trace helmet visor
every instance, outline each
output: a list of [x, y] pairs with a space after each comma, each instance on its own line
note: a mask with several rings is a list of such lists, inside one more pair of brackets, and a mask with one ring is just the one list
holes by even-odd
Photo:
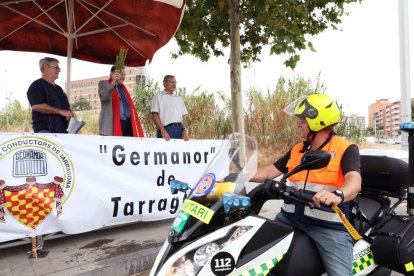
[[297, 99], [284, 108], [284, 110], [283, 111], [290, 116], [294, 116], [297, 108], [307, 97], [305, 94], [304, 96], [302, 96]]

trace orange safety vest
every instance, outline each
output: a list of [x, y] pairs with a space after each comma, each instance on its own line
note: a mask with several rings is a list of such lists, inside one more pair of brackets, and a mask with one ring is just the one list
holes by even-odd
[[[344, 182], [344, 177], [342, 173], [341, 164], [341, 160], [344, 153], [351, 143], [343, 139], [336, 136], [333, 136], [329, 142], [321, 149], [328, 152], [331, 154], [331, 160], [327, 166], [321, 169], [315, 170], [306, 171], [302, 171], [289, 177], [290, 182], [305, 182], [329, 186], [333, 186], [339, 188], [343, 186]], [[299, 164], [304, 154], [300, 152], [303, 147], [303, 143], [297, 143], [292, 149], [290, 154], [290, 158], [287, 163], [288, 173]]]
[[[321, 149], [331, 154], [331, 159], [328, 165], [321, 169], [316, 170], [302, 171], [289, 177], [290, 182], [298, 188], [309, 190], [316, 192], [321, 189], [325, 189], [331, 191], [342, 187], [345, 181], [342, 171], [341, 164], [341, 160], [346, 150], [351, 144], [351, 143], [334, 135], [329, 142]], [[282, 210], [293, 215], [302, 222], [335, 229], [346, 231], [346, 230], [336, 213], [332, 211], [330, 207], [322, 206], [319, 208], [312, 208], [286, 198], [282, 207]], [[292, 171], [300, 162], [304, 154], [300, 152], [303, 147], [303, 143], [299, 143], [291, 149], [290, 158], [287, 163], [288, 172]], [[343, 202], [337, 206], [344, 212], [345, 216], [349, 218], [350, 207], [349, 202]]]

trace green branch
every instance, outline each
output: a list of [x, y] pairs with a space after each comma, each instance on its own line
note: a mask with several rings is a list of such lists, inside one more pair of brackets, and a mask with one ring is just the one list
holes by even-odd
[[122, 71], [125, 67], [125, 62], [128, 50], [127, 48], [123, 47], [121, 47], [118, 55], [116, 55], [115, 68], [117, 70]]

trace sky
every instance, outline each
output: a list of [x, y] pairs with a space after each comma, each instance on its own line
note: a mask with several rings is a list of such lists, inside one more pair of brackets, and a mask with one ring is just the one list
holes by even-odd
[[[328, 94], [338, 100], [342, 105], [346, 114], [355, 114], [367, 117], [368, 105], [379, 99], [385, 98], [391, 101], [399, 101], [401, 93], [400, 88], [400, 74], [398, 8], [398, 0], [363, 0], [361, 4], [346, 5], [346, 11], [350, 12], [350, 16], [344, 16], [340, 31], [327, 30], [323, 34], [310, 38], [317, 52], [306, 51], [301, 53], [301, 59], [294, 70], [284, 67], [285, 56], [270, 56], [268, 48], [265, 48], [261, 55], [261, 62], [254, 63], [249, 69], [242, 68], [242, 89], [246, 90], [252, 87], [265, 91], [274, 89], [279, 77], [292, 78], [301, 76], [315, 84], [319, 74]], [[155, 54], [151, 63], [145, 67], [145, 74], [161, 83], [164, 75], [175, 74], [178, 87], [186, 87], [188, 92], [198, 87], [208, 92], [225, 91], [230, 98], [230, 72], [228, 63], [229, 53], [225, 52], [226, 56], [219, 58], [212, 58], [205, 64], [188, 55], [171, 60], [170, 53], [178, 48], [173, 39]], [[39, 59], [50, 54], [7, 51], [0, 51], [0, 109], [4, 108], [7, 99], [16, 99], [28, 106], [26, 92], [31, 83], [41, 76], [38, 66]], [[109, 74], [110, 65], [103, 65], [72, 59], [71, 80], [105, 76]], [[409, 12], [410, 46], [414, 50], [414, 4], [409, 2]], [[61, 73], [56, 83], [64, 88], [66, 79], [66, 57], [55, 56], [60, 60]], [[414, 54], [411, 50], [410, 57], [411, 72], [413, 69]], [[411, 73], [411, 88], [414, 80]]]

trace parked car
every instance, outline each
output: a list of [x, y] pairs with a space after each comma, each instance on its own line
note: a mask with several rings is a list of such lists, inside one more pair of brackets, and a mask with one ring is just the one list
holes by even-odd
[[396, 144], [394, 139], [386, 139], [385, 142], [387, 144]]

